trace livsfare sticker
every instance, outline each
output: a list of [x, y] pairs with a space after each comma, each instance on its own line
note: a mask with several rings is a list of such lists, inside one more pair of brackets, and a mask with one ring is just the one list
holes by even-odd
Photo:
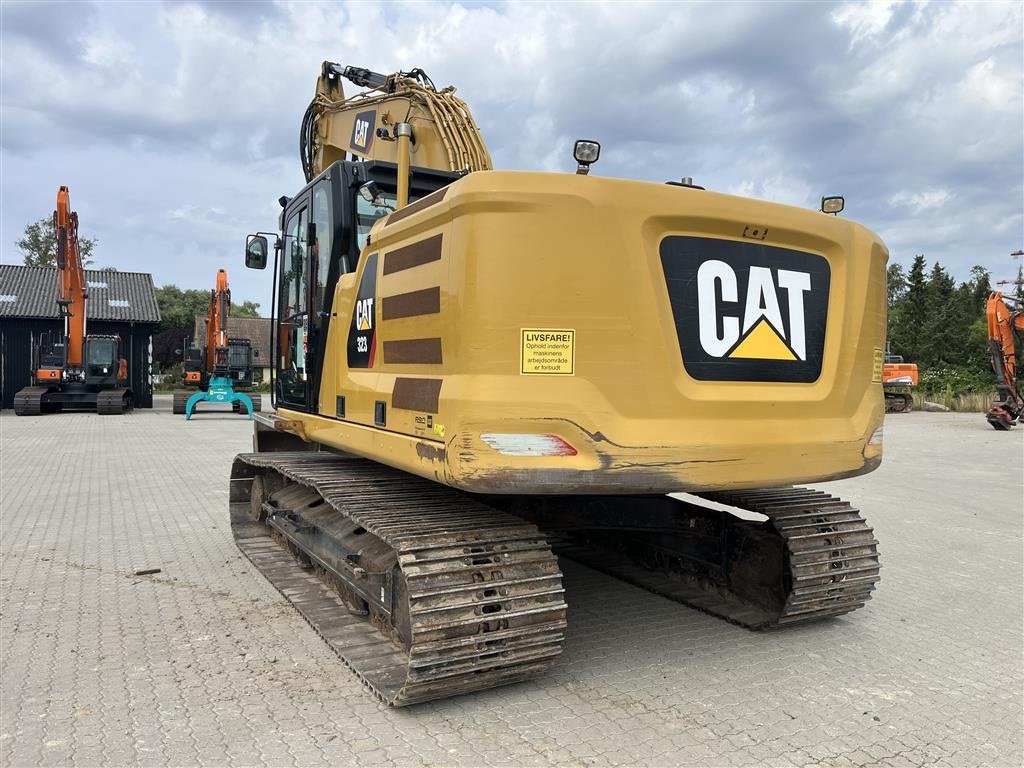
[[520, 373], [527, 375], [574, 375], [575, 331], [571, 329], [521, 329], [521, 359]]
[[884, 358], [884, 351], [880, 348], [874, 348], [873, 366], [872, 373], [872, 383], [881, 383], [883, 378]]

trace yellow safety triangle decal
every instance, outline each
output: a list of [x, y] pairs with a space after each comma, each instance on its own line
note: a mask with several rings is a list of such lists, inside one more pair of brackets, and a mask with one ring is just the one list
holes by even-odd
[[732, 358], [780, 360], [795, 361], [796, 357], [783, 340], [767, 321], [762, 317], [747, 335], [733, 350], [728, 356]]

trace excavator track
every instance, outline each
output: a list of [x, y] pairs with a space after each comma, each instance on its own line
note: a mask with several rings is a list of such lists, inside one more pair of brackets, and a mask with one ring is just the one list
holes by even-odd
[[[246, 393], [249, 397], [252, 404], [254, 414], [261, 412], [261, 406], [262, 402], [260, 394], [252, 393]], [[242, 403], [236, 401], [232, 403], [232, 411], [236, 413], [245, 413], [246, 410]]]
[[101, 415], [120, 415], [132, 410], [132, 403], [130, 391], [125, 389], [110, 389], [108, 390], [102, 390], [97, 394], [96, 409], [97, 413]]
[[187, 402], [193, 391], [185, 390], [176, 390], [173, 392], [172, 407], [172, 413], [176, 415], [185, 415]]
[[872, 529], [857, 509], [845, 501], [825, 493], [803, 488], [729, 492], [701, 495], [705, 499], [765, 515], [770, 525], [785, 543], [785, 564], [784, 583], [788, 585], [784, 607], [766, 628], [813, 621], [845, 614], [862, 607], [869, 599], [880, 577], [880, 565], [876, 541]]
[[701, 494], [698, 498], [715, 504], [738, 508], [768, 517], [764, 522], [742, 519], [729, 512], [668, 497], [599, 497], [587, 500], [562, 499], [553, 506], [561, 509], [517, 510], [551, 536], [555, 552], [653, 592], [751, 629], [764, 629], [819, 620], [848, 613], [866, 604], [880, 576], [877, 542], [860, 513], [843, 500], [804, 487]]
[[389, 705], [402, 706], [520, 681], [543, 672], [559, 657], [566, 625], [566, 606], [558, 562], [536, 527], [454, 490], [369, 461], [324, 452], [239, 454], [234, 461], [230, 492], [231, 526], [238, 547], [370, 689]]
[[48, 390], [48, 387], [29, 386], [18, 391], [15, 395], [13, 406], [16, 415], [20, 416], [33, 415], [39, 415], [42, 411], [42, 398]]

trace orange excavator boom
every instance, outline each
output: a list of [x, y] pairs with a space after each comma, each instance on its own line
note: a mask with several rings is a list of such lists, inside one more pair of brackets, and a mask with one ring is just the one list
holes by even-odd
[[207, 371], [214, 371], [218, 361], [218, 353], [223, 358], [228, 347], [227, 326], [231, 300], [226, 269], [218, 269], [216, 280], [216, 287], [211, 291], [210, 300], [206, 322], [206, 335], [205, 362]]
[[81, 366], [83, 361], [84, 345], [86, 334], [86, 304], [88, 293], [78, 236], [78, 213], [71, 210], [68, 186], [60, 186], [57, 196], [57, 203], [53, 218], [56, 241], [56, 258], [58, 270], [58, 302], [60, 314], [65, 319], [65, 329], [67, 362], [68, 366]]

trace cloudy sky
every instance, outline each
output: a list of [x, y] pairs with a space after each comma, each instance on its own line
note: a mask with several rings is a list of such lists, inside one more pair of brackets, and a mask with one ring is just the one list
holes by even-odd
[[210, 288], [216, 266], [228, 266], [235, 298], [269, 302], [268, 274], [243, 270], [241, 258], [246, 232], [275, 228], [279, 195], [293, 193], [303, 184], [296, 146], [300, 120], [324, 59], [389, 72], [421, 66], [439, 86], [453, 83], [475, 112], [498, 168], [572, 171], [572, 139], [597, 137], [604, 147], [596, 173], [661, 182], [687, 175], [708, 188], [816, 208], [822, 193], [844, 193], [848, 215], [880, 233], [900, 263], [921, 252], [964, 280], [973, 264], [983, 264], [998, 278], [1016, 276], [1010, 252], [1024, 246], [1024, 76], [1024, 23], [1020, 2], [922, 3], [517, 4], [265, 2], [18, 3], [0, 2], [2, 85], [0, 261], [21, 263], [15, 244], [26, 224], [52, 212], [57, 186], [67, 184], [85, 236], [98, 238], [96, 265], [152, 272], [158, 284]]

